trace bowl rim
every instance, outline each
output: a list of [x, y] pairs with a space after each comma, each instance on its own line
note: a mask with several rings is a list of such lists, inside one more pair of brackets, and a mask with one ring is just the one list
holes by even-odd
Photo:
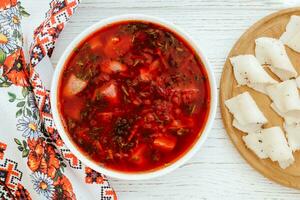
[[[126, 180], [143, 180], [153, 178], [164, 175], [173, 171], [188, 161], [202, 146], [206, 140], [211, 129], [215, 118], [217, 106], [217, 89], [216, 82], [212, 67], [205, 56], [200, 49], [197, 44], [188, 33], [172, 23], [156, 17], [140, 14], [129, 14], [125, 15], [118, 15], [101, 20], [86, 29], [73, 39], [71, 43], [67, 47], [59, 59], [53, 75], [50, 94], [50, 100], [54, 122], [57, 128], [58, 132], [65, 144], [77, 158], [83, 162], [87, 166], [98, 172], [102, 173], [110, 177]], [[151, 22], [163, 26], [179, 35], [191, 46], [200, 58], [205, 68], [209, 80], [211, 100], [210, 101], [210, 108], [205, 125], [202, 130], [201, 134], [190, 148], [180, 157], [169, 165], [152, 171], [138, 172], [137, 173], [116, 171], [101, 166], [90, 159], [80, 151], [69, 136], [63, 125], [58, 109], [58, 88], [60, 79], [64, 66], [73, 50], [77, 46], [87, 37], [103, 27], [117, 22], [128, 21], [135, 21], [133, 20]]]

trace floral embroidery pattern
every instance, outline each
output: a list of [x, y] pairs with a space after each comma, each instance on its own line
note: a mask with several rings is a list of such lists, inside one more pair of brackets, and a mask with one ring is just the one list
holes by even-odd
[[67, 176], [62, 176], [58, 178], [57, 181], [54, 182], [55, 190], [55, 191], [54, 195], [53, 200], [70, 199], [76, 199], [71, 183], [66, 177]]
[[9, 20], [7, 22], [10, 27], [14, 30], [19, 30], [21, 27], [21, 13], [20, 13], [18, 8], [14, 7], [11, 7], [13, 8], [7, 10], [6, 13], [3, 13], [8, 17], [5, 17]]
[[17, 129], [18, 130], [23, 132], [22, 136], [26, 138], [32, 139], [36, 139], [41, 136], [41, 132], [38, 130], [39, 122], [36, 120], [34, 118], [25, 116], [25, 117], [22, 118], [18, 120]]
[[9, 102], [15, 104], [18, 109], [16, 113], [17, 122], [17, 130], [23, 133], [21, 134], [26, 140], [21, 141], [15, 137], [15, 142], [18, 146], [18, 150], [22, 152], [22, 157], [27, 157], [27, 164], [29, 168], [33, 173], [31, 176], [35, 191], [39, 194], [43, 195], [46, 199], [51, 199], [69, 197], [75, 200], [75, 195], [72, 190], [72, 187], [68, 179], [62, 174], [66, 165], [63, 161], [63, 159], [49, 137], [48, 133], [44, 130], [43, 125], [40, 121], [38, 110], [35, 104], [34, 95], [30, 88], [23, 87], [22, 92], [22, 96], [18, 96], [14, 93], [8, 92]]
[[5, 156], [5, 149], [6, 151], [8, 145], [6, 143], [0, 142], [0, 161], [1, 159], [0, 166], [0, 195], [1, 199], [15, 199], [15, 198], [24, 200], [31, 199], [29, 194], [27, 190], [20, 184], [17, 182], [22, 180], [23, 174], [18, 168], [18, 163], [14, 161], [11, 159], [4, 158]]
[[[54, 146], [46, 142], [46, 141], [42, 136], [37, 139], [27, 139], [27, 141], [23, 140], [23, 143], [17, 139], [14, 139], [18, 146], [18, 149], [23, 152], [22, 155], [28, 158], [27, 164], [30, 170], [33, 171], [32, 177], [32, 181], [34, 184], [34, 188], [37, 193], [44, 195], [48, 199], [56, 199], [53, 197], [57, 196], [62, 197], [67, 196], [71, 196], [75, 200], [75, 195], [72, 190], [72, 186], [71, 186], [69, 181], [63, 174], [64, 169], [66, 165], [63, 160], [57, 152]], [[54, 189], [56, 195], [52, 195]]]
[[[73, 155], [69, 151], [64, 145], [56, 129], [52, 119], [50, 104], [49, 93], [43, 86], [38, 74], [34, 68], [45, 56], [51, 56], [53, 51], [55, 42], [66, 23], [74, 12], [80, 0], [52, 0], [50, 4], [50, 9], [46, 16], [46, 20], [35, 30], [34, 37], [34, 43], [31, 47], [29, 65], [26, 65], [23, 51], [21, 48], [23, 40], [21, 32], [21, 18], [29, 15], [17, 0], [1, 0], [0, 7], [0, 87], [10, 87], [7, 95], [9, 103], [15, 107], [16, 128], [19, 135], [14, 140], [15, 144], [11, 146], [18, 148], [30, 171], [30, 178], [32, 185], [31, 192], [47, 199], [61, 200], [62, 199], [76, 199], [71, 182], [64, 173], [67, 166], [65, 162], [69, 165], [68, 169], [79, 170], [83, 169], [80, 161]], [[117, 199], [116, 195], [103, 175], [86, 167], [86, 183], [94, 183], [99, 184], [99, 194], [102, 200], [110, 200]], [[31, 199], [29, 193], [20, 183], [23, 173], [17, 170], [17, 163], [11, 160], [5, 160], [7, 166], [15, 165], [14, 171], [9, 172], [19, 181], [14, 184], [14, 189], [8, 195], [11, 199], [13, 194], [16, 199]], [[6, 147], [0, 143], [0, 161], [2, 156]], [[20, 86], [17, 90], [10, 85]]]
[[36, 172], [31, 175], [31, 176], [33, 184], [35, 191], [39, 194], [41, 194], [47, 198], [47, 199], [51, 199], [53, 197], [54, 189], [53, 180], [47, 176], [47, 175], [40, 172]]
[[70, 19], [70, 17], [74, 12], [76, 8], [79, 3], [79, 0], [71, 0], [67, 1], [63, 0], [53, 0], [50, 4], [50, 9], [47, 13], [45, 21], [41, 25], [35, 29], [34, 34], [34, 42], [31, 47], [30, 52], [31, 57], [30, 60], [30, 69], [29, 67], [30, 75], [30, 82], [33, 87], [33, 91], [36, 97], [37, 102], [36, 103], [40, 112], [41, 120], [45, 123], [45, 127], [51, 138], [58, 147], [63, 147], [63, 143], [54, 125], [50, 108], [50, 102], [49, 93], [43, 85], [38, 73], [35, 72], [34, 67], [46, 56], [51, 56], [54, 48], [55, 43], [66, 22]]
[[90, 184], [94, 183], [101, 184], [104, 182], [104, 178], [103, 175], [95, 171], [88, 167], [85, 167], [86, 177], [85, 179], [86, 183]]
[[0, 21], [1, 25], [0, 30], [0, 50], [3, 54], [4, 53], [5, 57], [12, 53], [18, 48], [22, 47], [22, 36], [20, 28], [21, 28], [21, 22], [22, 16], [28, 16], [28, 14], [21, 5], [20, 3], [16, 3], [18, 4], [9, 8], [5, 10], [0, 13]]
[[[11, 92], [8, 92], [9, 100], [10, 103], [16, 103], [16, 107], [18, 107], [18, 109], [16, 113], [16, 117], [24, 116], [22, 117], [24, 118], [31, 119], [32, 123], [34, 120], [34, 124], [31, 124], [30, 127], [31, 129], [35, 129], [33, 125], [35, 124], [38, 125], [39, 123], [39, 114], [34, 101], [32, 91], [29, 89], [31, 88], [23, 87], [22, 90], [22, 97], [17, 97], [17, 95]], [[23, 120], [19, 120], [19, 124], [17, 126], [18, 130], [22, 128], [18, 126], [23, 122], [22, 124], [24, 124], [25, 121], [29, 121], [27, 120], [21, 119]]]
[[1, 161], [4, 157], [4, 152], [6, 149], [7, 145], [4, 143], [0, 142], [0, 159]]
[[[22, 36], [20, 32], [20, 26], [21, 14], [29, 15], [19, 3], [15, 7], [11, 7], [1, 12], [0, 13], [0, 21], [1, 25], [0, 30], [0, 67], [2, 66], [0, 73], [0, 87], [8, 87], [13, 84], [23, 86], [21, 97], [14, 93], [8, 91], [9, 102], [15, 104], [18, 109], [16, 113], [17, 123], [16, 127], [18, 131], [22, 132], [22, 135], [26, 140], [21, 141], [16, 138], [14, 140], [18, 147], [18, 150], [22, 152], [22, 157], [28, 157], [27, 165], [32, 172], [31, 177], [34, 189], [37, 193], [42, 195], [47, 199], [66, 199], [63, 197], [71, 197], [71, 199], [75, 199], [75, 195], [72, 190], [72, 187], [69, 181], [63, 174], [64, 168], [66, 165], [61, 157], [53, 145], [47, 141], [42, 135], [41, 129], [43, 126], [40, 122], [39, 115], [39, 111], [36, 106], [35, 102], [35, 98], [29, 86], [27, 75], [25, 68], [26, 65], [23, 53], [20, 47], [22, 43]], [[17, 187], [16, 196], [21, 197], [29, 197], [28, 192], [22, 187]]]
[[0, 1], [0, 11], [4, 11], [3, 10], [5, 11], [5, 9], [12, 7], [17, 5], [17, 0], [4, 0]]
[[0, 29], [0, 50], [6, 54], [8, 54], [16, 50], [17, 48], [17, 44], [12, 34], [8, 30], [1, 26]]
[[31, 200], [30, 194], [29, 194], [28, 190], [25, 189], [23, 185], [20, 184], [19, 183], [16, 191], [15, 194], [16, 199], [23, 200]]
[[[16, 6], [11, 6], [7, 9], [0, 12], [0, 63], [0, 67], [3, 66], [3, 68], [0, 72], [0, 87], [9, 87], [12, 83], [21, 86], [28, 86], [28, 82], [26, 78], [26, 74], [24, 71], [25, 65], [26, 67], [23, 52], [21, 48], [23, 41], [21, 30], [21, 22], [22, 16], [27, 16], [29, 15], [21, 5], [21, 4], [14, 1], [12, 3]], [[9, 4], [4, 0], [0, 5], [0, 6], [8, 6]]]
[[[30, 87], [23, 87], [21, 97], [8, 91], [9, 101], [10, 103], [14, 103], [18, 109], [16, 113], [17, 123], [17, 130], [21, 132], [25, 140], [21, 141], [15, 137], [15, 142], [18, 146], [18, 150], [22, 152], [22, 157], [27, 157], [27, 165], [32, 172], [31, 177], [34, 189], [38, 194], [42, 195], [47, 199], [76, 199], [70, 181], [63, 174], [64, 169], [66, 166], [58, 152], [55, 146], [52, 145], [52, 139], [48, 141], [49, 137], [46, 130], [42, 130], [44, 125], [41, 122], [39, 116], [39, 111], [36, 105], [34, 94]], [[5, 60], [3, 64], [4, 75], [11, 83], [22, 86], [28, 86], [26, 70], [25, 72], [25, 63], [22, 50], [17, 50], [12, 53], [13, 49], [9, 49], [9, 51], [3, 51], [5, 54]], [[10, 9], [10, 12], [6, 12], [6, 16], [10, 16], [7, 24], [15, 23], [16, 27], [19, 17], [18, 13], [15, 9]], [[17, 33], [13, 36], [16, 37]], [[0, 49], [0, 55], [1, 53], [1, 47]], [[11, 54], [8, 57], [7, 54]]]
[[54, 49], [54, 45], [60, 33], [63, 29], [65, 24], [69, 19], [74, 12], [76, 8], [79, 3], [79, 0], [68, 0], [70, 1], [62, 0], [53, 0], [50, 4], [50, 9], [47, 13], [45, 21], [41, 25], [35, 29], [34, 34], [34, 43], [31, 48], [31, 53], [30, 66], [35, 67], [47, 54], [50, 58]]
[[28, 164], [29, 168], [33, 171], [40, 171], [48, 175], [52, 179], [56, 178], [62, 174], [61, 171], [59, 171], [61, 167], [65, 167], [65, 165], [60, 165], [62, 164], [56, 154], [55, 150], [53, 146], [49, 144], [47, 144], [43, 138], [39, 138], [38, 140], [28, 140], [28, 145], [30, 149], [30, 152], [28, 158]]
[[[23, 51], [20, 49], [19, 49], [13, 53], [5, 58], [5, 60], [3, 64], [3, 71], [2, 75], [7, 81], [8, 79], [9, 86], [12, 84], [14, 84], [18, 86], [29, 86], [28, 80], [27, 79], [27, 75], [25, 71], [25, 65], [26, 67]], [[1, 50], [0, 52], [0, 58], [1, 56]]]
[[[107, 181], [105, 177], [100, 173], [99, 173], [88, 167], [85, 167], [85, 174], [86, 172], [85, 182], [88, 184], [102, 184], [106, 181]], [[107, 196], [107, 199], [117, 199], [117, 197], [115, 191], [111, 189], [109, 184], [106, 186], [101, 187], [101, 195]]]
[[11, 86], [12, 83], [10, 82], [6, 76], [4, 76], [3, 68], [0, 68], [0, 88], [3, 87], [7, 87]]

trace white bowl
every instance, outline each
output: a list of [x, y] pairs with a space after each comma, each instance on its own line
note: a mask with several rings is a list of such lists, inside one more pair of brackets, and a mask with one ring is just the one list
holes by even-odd
[[[201, 147], [206, 139], [209, 132], [212, 126], [215, 116], [217, 104], [217, 89], [213, 71], [206, 58], [193, 39], [183, 30], [171, 23], [158, 18], [144, 15], [138, 15], [133, 14], [129, 15], [125, 15], [117, 16], [105, 19], [93, 25], [85, 30], [75, 38], [65, 50], [59, 61], [55, 70], [52, 82], [50, 98], [53, 116], [57, 129], [62, 139], [66, 145], [71, 151], [78, 158], [87, 166], [99, 172], [111, 177], [128, 180], [137, 180], [148, 179], [164, 175], [174, 170], [189, 160]], [[74, 48], [78, 46], [82, 40], [86, 39], [90, 35], [105, 26], [121, 21], [129, 21], [131, 20], [136, 20], [152, 22], [160, 25], [178, 34], [187, 41], [199, 56], [204, 65], [207, 72], [209, 81], [211, 98], [209, 113], [206, 124], [202, 131], [201, 135], [189, 150], [177, 160], [166, 167], [160, 168], [154, 171], [133, 173], [129, 173], [112, 170], [99, 165], [83, 154], [69, 136], [66, 131], [61, 120], [58, 108], [58, 86], [65, 63], [73, 52]]]

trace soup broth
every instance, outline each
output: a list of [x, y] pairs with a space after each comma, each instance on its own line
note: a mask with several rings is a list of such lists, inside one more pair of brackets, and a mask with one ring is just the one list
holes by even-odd
[[191, 46], [181, 37], [166, 28], [156, 24], [140, 21], [126, 21], [109, 25], [99, 30], [88, 37], [75, 49], [66, 63], [61, 77], [59, 89], [59, 108], [65, 128], [72, 140], [82, 152], [92, 160], [109, 169], [126, 172], [140, 172], [158, 169], [175, 161], [191, 148], [200, 135], [208, 117], [210, 101], [210, 92], [208, 77], [202, 62]]

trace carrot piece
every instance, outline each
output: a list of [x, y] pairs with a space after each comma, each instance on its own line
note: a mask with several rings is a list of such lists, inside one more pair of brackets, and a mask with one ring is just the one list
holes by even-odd
[[135, 135], [136, 135], [137, 131], [138, 130], [134, 129], [131, 131], [129, 138], [128, 136], [128, 142], [130, 142]]
[[98, 113], [96, 114], [98, 118], [99, 119], [103, 122], [110, 122], [112, 120], [113, 114], [112, 112], [101, 112], [103, 113]]
[[150, 81], [152, 78], [152, 76], [148, 69], [140, 69], [140, 79], [143, 81]]
[[165, 136], [160, 136], [155, 139], [153, 143], [154, 147], [159, 150], [164, 151], [172, 151], [175, 147], [177, 142], [177, 138], [173, 136], [169, 135], [163, 135]]
[[160, 66], [160, 61], [158, 60], [153, 61], [151, 64], [150, 64], [148, 68], [144, 68], [140, 69], [140, 76], [141, 80], [145, 81], [149, 81], [153, 79], [153, 76], [155, 76], [155, 70], [159, 68]]
[[149, 65], [149, 70], [152, 71], [153, 71], [159, 68], [160, 66], [160, 62], [158, 59], [154, 61]]
[[111, 37], [107, 42], [105, 47], [104, 48], [104, 52], [106, 55], [107, 56], [113, 59], [124, 55], [129, 51], [132, 46], [132, 36], [128, 35], [124, 35], [120, 37]]
[[186, 69], [189, 63], [192, 59], [194, 56], [195, 55], [190, 55], [190, 56], [186, 58], [181, 66], [182, 69]]
[[76, 97], [78, 96], [72, 96], [74, 97], [70, 97], [70, 101], [71, 100], [69, 103], [65, 104], [63, 109], [64, 109], [65, 114], [74, 120], [80, 120], [81, 116], [81, 111], [83, 108], [85, 104], [82, 98]]
[[159, 49], [158, 54], [162, 63], [166, 69], [170, 68], [170, 67], [166, 59], [162, 54], [160, 50]]
[[102, 152], [103, 150], [103, 148], [100, 142], [98, 141], [94, 141], [93, 144], [98, 150]]
[[145, 153], [147, 152], [148, 148], [146, 144], [141, 144], [137, 146], [133, 151], [131, 157], [131, 161], [136, 164], [142, 166], [140, 165], [145, 165], [147, 162], [147, 158], [146, 160]]

